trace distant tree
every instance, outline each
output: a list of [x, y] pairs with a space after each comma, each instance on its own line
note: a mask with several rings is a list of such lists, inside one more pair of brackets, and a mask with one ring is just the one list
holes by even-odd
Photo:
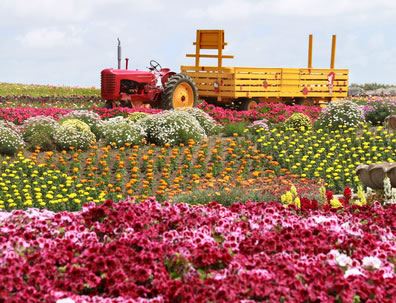
[[396, 85], [392, 85], [377, 83], [370, 83], [360, 84], [352, 83], [351, 82], [350, 87], [357, 87], [361, 88], [365, 90], [375, 90], [380, 88], [384, 88], [395, 87]]

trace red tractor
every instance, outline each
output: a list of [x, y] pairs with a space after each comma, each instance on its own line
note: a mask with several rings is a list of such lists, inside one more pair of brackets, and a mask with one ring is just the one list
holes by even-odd
[[149, 71], [132, 70], [128, 70], [128, 58], [126, 58], [126, 68], [121, 70], [121, 50], [120, 41], [118, 38], [118, 69], [111, 68], [102, 70], [101, 75], [101, 97], [106, 100], [105, 108], [112, 108], [116, 106], [118, 101], [121, 106], [136, 107], [154, 107], [166, 109], [173, 109], [181, 107], [192, 107], [196, 105], [198, 100], [197, 89], [192, 79], [188, 75], [173, 72], [168, 68], [162, 68], [160, 64], [154, 60], [150, 60], [150, 66]]

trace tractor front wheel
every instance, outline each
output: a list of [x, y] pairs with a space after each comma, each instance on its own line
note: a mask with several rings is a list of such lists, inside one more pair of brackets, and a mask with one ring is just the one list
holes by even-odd
[[162, 107], [165, 109], [174, 109], [182, 107], [193, 107], [197, 105], [198, 98], [197, 89], [191, 77], [190, 76], [180, 73], [172, 76], [167, 82], [165, 86], [164, 91], [162, 95]]
[[112, 109], [113, 107], [113, 102], [108, 100], [107, 100], [104, 106], [105, 109]]

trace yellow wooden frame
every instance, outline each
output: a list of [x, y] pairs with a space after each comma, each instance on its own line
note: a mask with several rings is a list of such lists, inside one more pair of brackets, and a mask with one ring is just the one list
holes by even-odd
[[[308, 55], [308, 68], [266, 68], [244, 67], [222, 67], [222, 58], [233, 58], [233, 56], [225, 56], [222, 52], [224, 48], [227, 44], [224, 40], [224, 30], [197, 30], [197, 41], [193, 43], [196, 47], [196, 54], [187, 54], [187, 57], [195, 57], [195, 66], [181, 66], [182, 73], [189, 75], [197, 85], [198, 93], [200, 97], [215, 97], [218, 101], [227, 100], [233, 100], [239, 98], [257, 98], [262, 101], [269, 100], [280, 100], [298, 98], [317, 100], [325, 100], [329, 101], [347, 97], [348, 85], [348, 77], [349, 71], [346, 69], [334, 69], [335, 45], [336, 36], [333, 35], [330, 69], [312, 69], [312, 35], [309, 36]], [[218, 58], [217, 66], [200, 66], [200, 58]], [[217, 55], [206, 55], [201, 53], [201, 49], [218, 49]], [[334, 72], [334, 77], [333, 86], [329, 85], [328, 76], [330, 72]]]

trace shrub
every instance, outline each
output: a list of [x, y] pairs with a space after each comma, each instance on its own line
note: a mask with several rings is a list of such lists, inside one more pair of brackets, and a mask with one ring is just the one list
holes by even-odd
[[38, 124], [38, 125], [33, 126], [28, 129], [24, 136], [26, 142], [30, 143], [29, 149], [34, 150], [38, 145], [42, 151], [50, 151], [56, 149], [56, 145], [53, 138], [53, 135], [56, 129], [57, 124], [52, 125], [48, 124]]
[[13, 155], [24, 145], [24, 142], [21, 135], [9, 127], [5, 126], [5, 124], [1, 123], [0, 124], [0, 153], [2, 154]]
[[367, 105], [363, 106], [362, 107], [366, 121], [370, 122], [371, 124], [375, 125], [383, 123], [386, 117], [393, 114], [396, 114], [396, 101], [392, 100], [385, 100], [381, 99], [383, 100], [373, 100], [368, 102]]
[[242, 121], [240, 122], [239, 122], [227, 124], [224, 127], [224, 135], [227, 136], [233, 136], [235, 133], [239, 135], [242, 135], [249, 124], [250, 123]]
[[171, 144], [188, 143], [189, 138], [195, 141], [199, 141], [206, 137], [205, 131], [194, 117], [185, 111], [170, 111], [154, 115], [150, 115], [138, 121], [145, 131], [147, 140], [150, 142], [158, 144]]
[[105, 138], [106, 144], [110, 144], [114, 147], [119, 147], [123, 146], [127, 143], [132, 145], [140, 143], [145, 136], [145, 132], [141, 126], [135, 123], [130, 122], [125, 119], [120, 122], [114, 122], [112, 121], [104, 123], [103, 130]]
[[35, 116], [29, 118], [24, 121], [20, 128], [24, 139], [29, 142], [29, 138], [35, 133], [38, 128], [45, 127], [50, 133], [49, 135], [52, 137], [53, 132], [57, 126], [58, 125], [55, 119], [49, 116]]
[[280, 198], [272, 195], [269, 193], [261, 192], [263, 191], [249, 190], [246, 194], [246, 190], [239, 188], [233, 188], [228, 191], [219, 189], [199, 189], [187, 194], [180, 194], [173, 197], [173, 202], [178, 203], [186, 203], [192, 205], [207, 204], [211, 202], [215, 201], [219, 204], [226, 206], [231, 206], [236, 203], [245, 203], [245, 201], [259, 202], [262, 201], [276, 201], [277, 197], [280, 202]]
[[245, 129], [244, 132], [250, 132], [247, 134], [253, 137], [253, 140], [255, 140], [259, 137], [263, 136], [264, 134], [270, 130], [269, 124], [267, 119], [263, 119], [259, 120], [256, 120]]
[[62, 125], [64, 121], [71, 119], [77, 119], [85, 123], [89, 126], [92, 133], [94, 133], [97, 140], [103, 137], [102, 124], [102, 120], [99, 114], [96, 113], [92, 111], [84, 110], [75, 110], [63, 116], [59, 121]]
[[13, 122], [5, 120], [0, 120], [0, 126], [2, 126], [10, 129], [16, 132], [17, 133], [21, 133], [21, 131], [20, 127], [13, 123]]
[[132, 113], [128, 115], [127, 119], [132, 122], [136, 122], [141, 119], [147, 116], [149, 114], [142, 112], [132, 112]]
[[70, 147], [74, 147], [78, 149], [87, 149], [91, 143], [95, 141], [95, 136], [90, 130], [89, 126], [85, 123], [79, 120], [75, 119], [68, 119], [61, 124], [54, 132], [54, 139], [56, 144], [62, 149], [69, 149]]
[[298, 130], [303, 129], [301, 130], [309, 129], [312, 125], [312, 123], [309, 117], [303, 113], [295, 112], [285, 121], [285, 126], [289, 128], [294, 128], [292, 129]]
[[193, 108], [186, 107], [177, 109], [178, 110], [186, 111], [190, 114], [199, 122], [201, 126], [205, 131], [206, 135], [212, 135], [217, 134], [221, 131], [222, 127], [208, 114], [202, 110], [198, 108]]
[[329, 104], [324, 108], [319, 117], [315, 125], [321, 128], [327, 128], [331, 130], [337, 129], [341, 126], [350, 127], [357, 127], [360, 123], [365, 121], [363, 111], [361, 107], [354, 102], [345, 100], [339, 101], [334, 101]]

